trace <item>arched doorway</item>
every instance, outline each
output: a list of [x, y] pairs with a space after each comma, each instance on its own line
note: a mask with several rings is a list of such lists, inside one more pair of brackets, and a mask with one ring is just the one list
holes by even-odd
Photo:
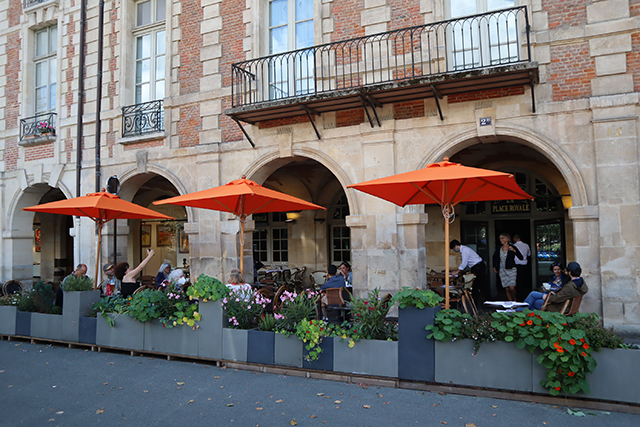
[[[113, 245], [113, 224], [109, 231], [109, 239], [112, 243], [108, 246], [111, 260], [115, 249], [118, 262], [126, 261], [133, 265], [137, 265], [145, 256], [148, 248], [153, 249], [156, 254], [143, 270], [142, 275], [150, 275], [155, 276], [163, 262], [169, 262], [173, 268], [185, 268], [188, 275], [190, 251], [188, 239], [184, 231], [184, 225], [187, 220], [187, 212], [184, 207], [173, 205], [153, 205], [154, 201], [160, 200], [180, 195], [179, 191], [167, 178], [155, 173], [143, 173], [128, 178], [122, 184], [120, 197], [142, 206], [175, 218], [175, 221], [143, 220], [127, 220], [128, 232], [123, 236], [119, 230], [117, 238], [117, 244]], [[124, 221], [119, 221], [117, 226], [124, 225]]]
[[278, 159], [276, 168], [267, 174], [265, 170], [274, 167], [268, 164], [255, 174], [255, 179], [261, 176], [266, 176], [261, 183], [265, 187], [301, 198], [327, 208], [327, 211], [306, 211], [285, 213], [257, 214], [252, 216], [256, 226], [252, 234], [254, 257], [264, 264], [284, 264], [301, 267], [306, 266], [308, 271], [325, 270], [328, 264], [338, 264], [343, 261], [351, 261], [351, 251], [350, 230], [345, 224], [345, 217], [350, 213], [344, 190], [338, 180], [327, 167], [315, 160], [300, 156], [284, 159]]
[[21, 281], [24, 285], [38, 280], [59, 282], [73, 270], [74, 262], [73, 239], [70, 235], [70, 230], [73, 226], [73, 217], [69, 216], [43, 213], [22, 212], [21, 208], [66, 199], [65, 195], [61, 189], [51, 187], [45, 184], [35, 184], [24, 191], [18, 201], [12, 220], [11, 235], [13, 263], [10, 274], [10, 278]]
[[[571, 206], [571, 196], [568, 185], [560, 171], [544, 155], [530, 147], [514, 142], [503, 141], [499, 143], [470, 145], [451, 156], [451, 161], [470, 166], [502, 171], [512, 173], [522, 189], [536, 198], [532, 201], [515, 201], [463, 203], [456, 207], [458, 236], [462, 242], [477, 251], [488, 264], [490, 273], [492, 297], [502, 297], [503, 290], [492, 268], [492, 256], [499, 242], [498, 237], [501, 233], [518, 234], [525, 243], [529, 244], [532, 254], [529, 263], [532, 287], [518, 286], [518, 299], [522, 301], [530, 291], [548, 279], [551, 273], [549, 268], [554, 261], [564, 263], [574, 258], [573, 225], [566, 210]], [[431, 213], [433, 207], [427, 207], [427, 212]]]

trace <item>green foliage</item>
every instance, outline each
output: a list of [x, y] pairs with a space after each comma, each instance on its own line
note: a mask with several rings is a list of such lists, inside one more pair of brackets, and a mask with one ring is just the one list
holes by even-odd
[[12, 293], [14, 294], [0, 296], [0, 306], [18, 306], [20, 302], [22, 299], [22, 294], [18, 292], [19, 293]]
[[541, 353], [537, 359], [538, 363], [546, 367], [547, 371], [545, 379], [541, 381], [541, 385], [549, 390], [552, 395], [557, 395], [561, 392], [575, 394], [581, 390], [589, 394], [589, 385], [585, 375], [595, 369], [596, 363], [591, 354], [594, 348], [590, 346], [586, 332], [573, 326], [574, 318], [555, 313], [525, 310], [523, 312], [509, 313], [494, 313], [476, 320], [455, 310], [442, 311], [436, 315], [434, 325], [428, 325], [425, 329], [433, 331], [427, 337], [445, 341], [468, 338], [476, 340], [476, 351], [479, 342], [500, 340], [507, 342], [513, 342], [520, 348], [526, 348], [531, 352], [537, 351]]
[[263, 314], [260, 318], [258, 322], [258, 328], [262, 331], [270, 332], [274, 332], [276, 330], [276, 326], [277, 326], [276, 320], [273, 314]]
[[[53, 307], [49, 310], [49, 314], [62, 315], [62, 307], [58, 306], [51, 306]], [[92, 317], [96, 317], [94, 316], [89, 316]]]
[[51, 313], [55, 296], [52, 286], [42, 281], [38, 281], [38, 282], [34, 284], [31, 292], [31, 296], [36, 307], [38, 312], [43, 313]]
[[116, 319], [120, 314], [126, 314], [128, 310], [129, 299], [119, 295], [115, 297], [103, 297], [97, 302], [93, 304], [92, 309], [94, 311], [101, 314], [102, 317], [113, 327], [115, 324], [114, 319], [108, 316], [108, 314], [115, 314]]
[[279, 310], [274, 314], [277, 324], [277, 331], [290, 334], [295, 332], [298, 324], [304, 320], [313, 320], [316, 316], [316, 311], [319, 298], [319, 294], [312, 291], [300, 293], [285, 291], [280, 297], [281, 304]]
[[89, 291], [93, 290], [93, 280], [88, 276], [82, 276], [78, 277], [74, 275], [70, 275], [63, 281], [62, 286], [63, 291], [67, 292], [82, 291]]
[[146, 289], [129, 297], [127, 302], [128, 308], [126, 314], [138, 321], [145, 322], [155, 319], [159, 319], [165, 315], [169, 305], [168, 295], [161, 291]]
[[395, 323], [387, 322], [386, 317], [392, 305], [390, 301], [384, 300], [380, 297], [378, 288], [369, 292], [367, 299], [362, 299], [356, 298], [348, 304], [351, 310], [352, 325], [350, 331], [350, 336], [355, 340], [365, 339], [384, 340], [397, 340], [397, 327]]
[[599, 317], [594, 313], [589, 313], [587, 314], [577, 314], [573, 316], [572, 327], [584, 331], [588, 341], [595, 351], [599, 351], [603, 348], [608, 348], [612, 349], [625, 347], [624, 341], [614, 333], [613, 328], [604, 328], [600, 323]]
[[338, 328], [322, 320], [312, 320], [302, 319], [296, 326], [295, 335], [301, 340], [302, 340], [308, 353], [305, 357], [307, 361], [312, 361], [317, 360], [322, 352], [322, 348], [320, 346], [324, 337], [339, 336], [341, 332]]
[[403, 287], [401, 291], [397, 292], [392, 299], [392, 304], [398, 303], [400, 308], [411, 307], [415, 307], [419, 309], [423, 309], [426, 307], [436, 307], [444, 299], [434, 292], [429, 290], [418, 289], [414, 289], [407, 287]]
[[20, 293], [20, 299], [18, 303], [18, 310], [25, 312], [39, 312], [39, 309], [35, 302], [31, 293], [27, 291]]
[[201, 274], [196, 280], [187, 290], [187, 294], [190, 300], [200, 299], [204, 302], [217, 300], [223, 298], [229, 294], [230, 290], [227, 286], [215, 278]]
[[222, 299], [222, 304], [229, 322], [229, 327], [235, 329], [250, 329], [256, 327], [259, 319], [266, 306], [270, 301], [261, 294], [252, 290], [235, 290]]

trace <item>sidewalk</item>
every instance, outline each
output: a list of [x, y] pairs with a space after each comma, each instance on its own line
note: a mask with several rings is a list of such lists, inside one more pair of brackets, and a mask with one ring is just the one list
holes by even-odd
[[540, 404], [392, 388], [377, 387], [221, 368], [210, 365], [148, 357], [134, 357], [118, 353], [107, 353], [3, 340], [0, 344], [0, 426], [120, 426], [126, 423], [130, 425], [229, 426], [344, 426], [445, 426], [475, 427], [502, 426], [517, 427], [540, 426], [584, 427], [610, 425], [620, 427], [640, 425], [640, 415], [589, 410], [571, 415], [566, 408]]

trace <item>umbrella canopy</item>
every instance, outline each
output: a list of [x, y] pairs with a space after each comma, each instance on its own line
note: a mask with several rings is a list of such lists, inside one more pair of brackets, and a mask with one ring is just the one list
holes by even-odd
[[98, 243], [96, 263], [96, 272], [94, 288], [97, 288], [97, 284], [99, 272], [101, 239], [102, 229], [103, 225], [107, 222], [114, 219], [160, 219], [173, 220], [174, 218], [121, 199], [116, 195], [102, 191], [95, 193], [90, 193], [85, 196], [57, 201], [39, 205], [23, 208], [26, 211], [87, 217], [93, 220], [98, 226]]
[[241, 243], [242, 253], [240, 257], [240, 268], [243, 272], [244, 223], [247, 216], [256, 213], [281, 212], [317, 209], [325, 209], [325, 208], [295, 197], [276, 191], [265, 188], [244, 176], [240, 179], [232, 181], [225, 185], [154, 202], [155, 205], [172, 204], [233, 213], [241, 220]]
[[[403, 207], [410, 204], [437, 204], [441, 206], [445, 221], [445, 261], [446, 271], [449, 271], [449, 259], [448, 255], [449, 225], [454, 219], [454, 206], [461, 202], [471, 202], [497, 200], [534, 199], [518, 186], [512, 174], [501, 172], [464, 166], [450, 161], [446, 156], [443, 162], [433, 163], [422, 169], [351, 185], [348, 186], [391, 202]], [[445, 274], [446, 291], [445, 298], [445, 306], [449, 308], [449, 275]]]

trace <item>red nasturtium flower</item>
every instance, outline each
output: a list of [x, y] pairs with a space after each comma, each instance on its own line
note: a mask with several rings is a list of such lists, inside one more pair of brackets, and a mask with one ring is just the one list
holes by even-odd
[[562, 353], [564, 352], [564, 349], [563, 348], [559, 346], [557, 349], [557, 352]]
[[572, 339], [568, 342], [572, 345], [575, 345], [576, 343], [574, 339]]
[[562, 373], [562, 369], [558, 369], [557, 371], [558, 373]]
[[525, 323], [524, 322], [519, 325], [521, 326], [525, 326]]
[[560, 346], [557, 341], [556, 343], [555, 341], [554, 346], [556, 348], [560, 347]]
[[535, 313], [532, 312], [527, 315], [527, 316], [531, 317], [535, 316]]
[[588, 356], [587, 355], [584, 351], [580, 354], [584, 357]]
[[584, 349], [588, 349], [589, 347], [590, 346], [586, 343], [583, 343], [583, 347]]
[[559, 387], [554, 387], [555, 390], [559, 391], [561, 388], [561, 386], [557, 386]]
[[571, 377], [575, 376], [575, 372], [570, 371], [568, 374], [569, 377]]
[[586, 339], [582, 338], [581, 337], [580, 342], [584, 343], [586, 341], [584, 340]]
[[532, 320], [528, 320], [527, 323], [527, 325], [532, 325], [533, 323], [533, 321]]

